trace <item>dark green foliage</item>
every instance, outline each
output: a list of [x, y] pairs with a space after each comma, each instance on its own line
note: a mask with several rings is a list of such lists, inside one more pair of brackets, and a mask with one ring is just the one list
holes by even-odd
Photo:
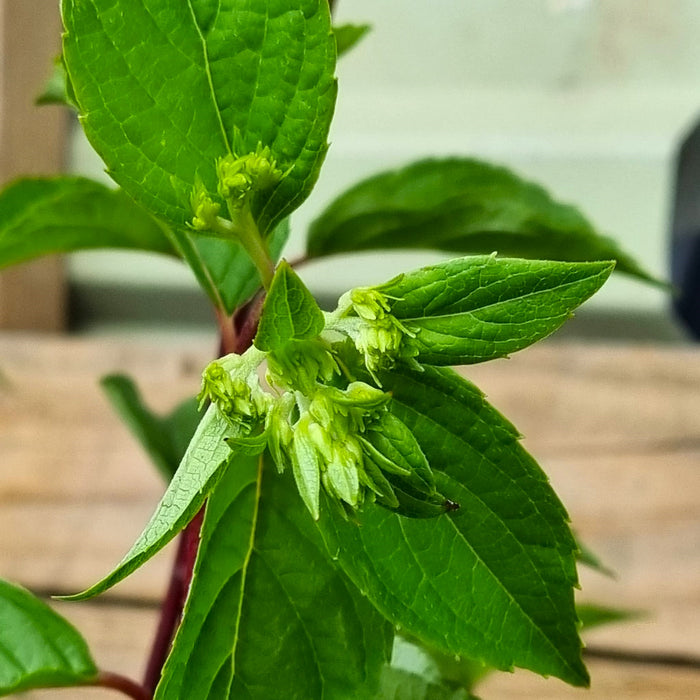
[[507, 169], [472, 159], [450, 158], [442, 160], [424, 160], [401, 169], [376, 175], [358, 184], [338, 197], [312, 225], [308, 242], [308, 252], [311, 257], [370, 249], [431, 248], [462, 254], [489, 254], [495, 251], [504, 256], [569, 261], [617, 260], [617, 270], [648, 280], [652, 278], [611, 239], [600, 235], [575, 207], [558, 203], [542, 188], [519, 177]]
[[197, 403], [194, 397], [183, 402], [165, 417], [154, 414], [144, 403], [136, 385], [128, 376], [114, 374], [102, 378], [101, 385], [114, 409], [123, 419], [162, 475], [167, 483], [171, 480], [187, 449], [201, 417], [197, 409]]
[[96, 678], [97, 669], [84, 640], [71, 624], [26, 590], [0, 579], [0, 665], [0, 697], [36, 688], [78, 685]]
[[382, 666], [389, 661], [392, 637], [391, 628], [343, 574], [327, 552], [291, 482], [291, 475], [281, 478], [260, 459], [234, 460], [208, 502], [193, 587], [186, 612], [155, 699], [222, 700], [244, 697], [251, 700], [327, 698], [331, 700], [374, 700]]

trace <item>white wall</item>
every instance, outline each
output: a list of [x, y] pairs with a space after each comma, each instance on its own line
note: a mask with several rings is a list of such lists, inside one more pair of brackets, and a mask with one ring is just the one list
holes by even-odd
[[[338, 0], [338, 22], [371, 22], [374, 31], [339, 65], [340, 95], [331, 137], [332, 146], [316, 192], [294, 219], [294, 234], [287, 254], [291, 259], [303, 251], [303, 231], [310, 220], [334, 195], [364, 175], [431, 154], [474, 155], [508, 165], [547, 186], [559, 198], [579, 204], [599, 227], [616, 238], [656, 273], [665, 274], [672, 160], [678, 139], [700, 112], [700, 0], [380, 0]], [[136, 283], [191, 284], [188, 275], [172, 264], [154, 264], [122, 254], [89, 253], [74, 257], [70, 270], [76, 280], [131, 278]], [[304, 267], [304, 277], [318, 293], [337, 293], [354, 284], [381, 280], [397, 271], [433, 258], [420, 254], [387, 257], [371, 253], [352, 271], [344, 260]], [[667, 304], [663, 294], [627, 280], [616, 280], [592, 303], [609, 307], [625, 306], [658, 310]], [[75, 167], [82, 172], [99, 170], [99, 163], [79, 140], [75, 147]]]

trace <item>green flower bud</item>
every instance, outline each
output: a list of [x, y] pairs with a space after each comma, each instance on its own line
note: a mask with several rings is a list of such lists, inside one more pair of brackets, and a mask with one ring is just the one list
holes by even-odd
[[337, 310], [331, 315], [331, 322], [327, 324], [327, 328], [345, 333], [352, 339], [357, 350], [361, 353], [366, 367], [379, 384], [375, 373], [380, 370], [391, 369], [398, 359], [409, 360], [418, 353], [405, 342], [406, 338], [415, 338], [415, 333], [391, 314], [391, 298], [375, 288], [356, 288], [340, 297]]
[[232, 354], [209, 364], [203, 373], [201, 390], [198, 396], [200, 407], [208, 400], [215, 404], [224, 417], [233, 425], [241, 428], [244, 434], [248, 434], [256, 427], [264, 422], [273, 398], [263, 391], [259, 383], [256, 370], [257, 366], [264, 356], [257, 351], [249, 352], [242, 356]]
[[355, 342], [358, 351], [363, 355], [366, 367], [372, 373], [379, 370], [392, 369], [397, 359], [404, 355], [403, 341], [405, 336], [414, 337], [414, 334], [392, 316], [386, 315], [371, 321], [365, 321], [360, 324]]
[[325, 465], [325, 469], [321, 473], [323, 484], [326, 490], [330, 494], [354, 507], [359, 505], [361, 494], [360, 490], [359, 471], [360, 466], [354, 458], [352, 451], [343, 444], [336, 444], [334, 451], [334, 459]]
[[355, 288], [349, 292], [349, 299], [356, 314], [361, 318], [368, 320], [376, 320], [383, 317], [390, 312], [391, 308], [387, 297], [376, 290], [371, 288]]
[[318, 423], [311, 420], [306, 427], [309, 437], [317, 450], [328, 463], [334, 459], [334, 444], [327, 429]]
[[295, 407], [295, 400], [293, 394], [286, 393], [274, 401], [267, 415], [266, 422], [266, 430], [269, 434], [268, 447], [280, 473], [282, 473], [289, 462], [288, 455], [293, 439], [293, 430], [291, 424], [291, 414]]
[[314, 394], [318, 382], [326, 383], [332, 381], [334, 376], [340, 373], [339, 368], [328, 345], [321, 339], [290, 342], [280, 349], [269, 353], [268, 362], [267, 380], [271, 385], [285, 389], [297, 390], [308, 396]]
[[251, 192], [267, 190], [276, 184], [284, 177], [284, 173], [278, 168], [269, 148], [258, 144], [255, 152], [241, 156], [230, 153], [217, 161], [218, 191], [221, 196], [228, 201], [230, 206], [235, 208], [242, 206]]
[[190, 204], [194, 215], [190, 225], [197, 231], [210, 231], [214, 229], [216, 225], [216, 221], [220, 210], [220, 204], [213, 201], [209, 195], [203, 183], [197, 182], [190, 198]]
[[320, 484], [321, 458], [308, 431], [310, 417], [306, 415], [301, 417], [294, 431], [291, 456], [294, 477], [301, 497], [314, 519], [318, 520], [320, 513]]

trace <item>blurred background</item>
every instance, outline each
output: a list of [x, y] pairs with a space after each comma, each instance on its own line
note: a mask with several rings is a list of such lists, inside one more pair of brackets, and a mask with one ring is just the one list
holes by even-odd
[[[669, 239], [676, 159], [680, 142], [700, 114], [700, 1], [668, 0], [663, 3], [639, 0], [518, 0], [414, 0], [410, 1], [338, 0], [337, 22], [370, 23], [373, 31], [339, 64], [340, 91], [328, 158], [315, 193], [294, 217], [292, 239], [286, 254], [292, 260], [303, 253], [307, 224], [341, 191], [365, 175], [430, 155], [471, 155], [509, 166], [546, 186], [559, 199], [577, 204], [601, 230], [616, 238], [654, 274], [668, 277]], [[132, 253], [92, 252], [70, 256], [64, 263], [69, 299], [66, 311], [72, 329], [94, 329], [112, 324], [176, 322], [195, 325], [211, 323], [209, 308], [188, 271], [172, 261]], [[613, 324], [616, 331], [658, 338], [677, 337], [676, 325], [670, 320], [667, 293], [618, 277], [589, 303], [582, 315], [594, 323], [591, 332], [605, 335]], [[380, 281], [401, 270], [437, 258], [429, 254], [370, 254], [360, 256], [357, 267], [337, 259], [304, 267], [304, 279], [328, 306], [349, 286]], [[68, 124], [63, 162], [67, 170], [104, 179], [101, 163], [74, 122]], [[35, 14], [39, 5], [55, 12], [53, 0], [9, 0], [4, 6]], [[32, 68], [33, 76], [46, 77], [48, 64]]]

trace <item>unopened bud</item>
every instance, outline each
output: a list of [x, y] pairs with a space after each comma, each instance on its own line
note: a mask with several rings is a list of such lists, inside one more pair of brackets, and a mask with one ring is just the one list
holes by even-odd
[[217, 161], [218, 189], [220, 195], [233, 207], [242, 206], [251, 191], [262, 191], [268, 189], [276, 184], [283, 178], [284, 174], [277, 166], [275, 159], [272, 157], [270, 149], [259, 144], [255, 152], [240, 156], [230, 153]]
[[216, 220], [220, 210], [220, 205], [212, 200], [202, 182], [197, 184], [192, 193], [190, 200], [190, 204], [194, 215], [191, 222], [191, 227], [198, 231], [210, 231], [214, 229], [216, 225]]

